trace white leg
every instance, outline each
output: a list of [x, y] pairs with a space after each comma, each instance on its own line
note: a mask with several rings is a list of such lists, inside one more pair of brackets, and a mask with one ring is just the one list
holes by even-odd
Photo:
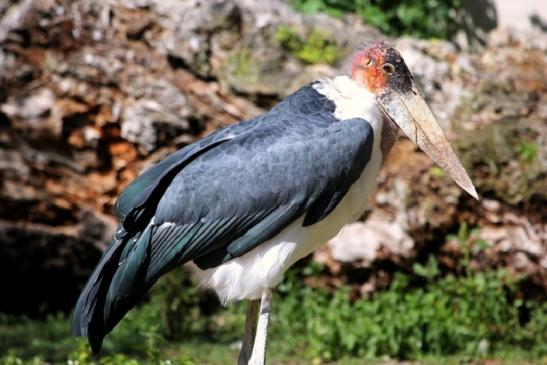
[[255, 338], [255, 333], [257, 319], [258, 315], [259, 305], [259, 300], [251, 300], [248, 304], [247, 309], [245, 327], [245, 331], [241, 349], [239, 354], [238, 361], [238, 365], [247, 365], [251, 357]]
[[272, 294], [270, 289], [267, 289], [262, 295], [260, 305], [260, 310], [256, 332], [256, 335], [252, 352], [252, 355], [249, 361], [249, 365], [265, 365], [266, 355], [267, 335], [268, 327], [268, 323], [270, 314], [272, 298]]

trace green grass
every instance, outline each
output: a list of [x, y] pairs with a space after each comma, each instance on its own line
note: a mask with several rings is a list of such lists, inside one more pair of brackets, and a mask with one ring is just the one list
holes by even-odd
[[[458, 233], [450, 238], [460, 243], [463, 252], [458, 275], [447, 272], [432, 256], [425, 262], [415, 264], [411, 273], [397, 273], [389, 288], [376, 293], [369, 299], [352, 299], [350, 286], [331, 291], [322, 287], [312, 288], [303, 284], [311, 278], [319, 282], [326, 269], [313, 263], [290, 270], [275, 294], [268, 357], [275, 363], [327, 363], [349, 364], [378, 363], [383, 359], [397, 359], [419, 361], [424, 364], [459, 364], [477, 360], [496, 359], [496, 364], [547, 363], [547, 302], [521, 299], [518, 279], [504, 270], [477, 273], [470, 268], [470, 255], [486, 248], [484, 242], [476, 239], [476, 231], [462, 225]], [[222, 309], [212, 298], [199, 292], [185, 273], [181, 270], [168, 275], [158, 282], [149, 300], [128, 315], [106, 339], [100, 357], [91, 358], [86, 341], [71, 339], [69, 319], [64, 315], [54, 315], [41, 320], [7, 316], [0, 316], [0, 365], [49, 363], [79, 365], [119, 365], [148, 364], [166, 365], [215, 364], [234, 364], [237, 357], [237, 345], [243, 333], [245, 305], [241, 304]]]

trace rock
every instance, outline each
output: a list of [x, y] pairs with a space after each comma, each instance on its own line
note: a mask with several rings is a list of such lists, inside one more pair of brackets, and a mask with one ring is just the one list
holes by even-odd
[[9, 101], [2, 106], [2, 110], [9, 118], [20, 118], [33, 120], [45, 115], [47, 113], [51, 112], [51, 108], [53, 104], [54, 95], [50, 89], [44, 88], [36, 91], [31, 95], [22, 99]]
[[[364, 295], [387, 285], [394, 269], [410, 270], [412, 263], [436, 253], [446, 269], [457, 271], [461, 247], [444, 236], [455, 233], [463, 222], [479, 230], [469, 241], [485, 240], [489, 248], [473, 253], [473, 268], [509, 267], [537, 287], [547, 288], [545, 228], [546, 135], [545, 34], [498, 30], [491, 34], [486, 46], [474, 53], [458, 51], [452, 44], [440, 40], [388, 39], [353, 16], [334, 18], [321, 14], [296, 14], [284, 1], [224, 0], [124, 0], [104, 2], [85, 0], [69, 3], [56, 0], [37, 2], [22, 0], [9, 5], [0, 5], [0, 253], [0, 268], [24, 277], [28, 294], [11, 284], [6, 294], [12, 300], [0, 310], [13, 310], [23, 302], [25, 310], [38, 311], [38, 307], [68, 309], [54, 295], [71, 304], [116, 224], [111, 209], [119, 192], [143, 169], [173, 151], [217, 129], [254, 116], [309, 81], [347, 72], [352, 52], [363, 42], [385, 39], [396, 44], [413, 71], [418, 84], [447, 133], [455, 143], [483, 199], [478, 203], [461, 192], [431, 161], [408, 141], [399, 141], [381, 172], [378, 192], [372, 200], [373, 211], [356, 224], [350, 226], [314, 256], [331, 267], [332, 282], [357, 284]], [[50, 270], [55, 274], [40, 282], [39, 272], [10, 264], [25, 261], [38, 270]], [[61, 276], [72, 278], [64, 287], [66, 298], [54, 287]], [[26, 249], [15, 243], [29, 242]], [[54, 296], [46, 298], [48, 289]]]
[[332, 254], [332, 258], [343, 263], [351, 263], [360, 267], [369, 267], [381, 256], [399, 256], [405, 258], [411, 257], [414, 253], [414, 241], [405, 231], [399, 223], [390, 221], [389, 218], [381, 214], [373, 214], [364, 222], [359, 222], [348, 225], [334, 238], [327, 243]]
[[[348, 67], [346, 59], [362, 43], [380, 36], [378, 32], [357, 22], [352, 17], [341, 20], [334, 19], [321, 14], [306, 16], [296, 14], [284, 3], [277, 3], [265, 6], [252, 1], [242, 1], [243, 22], [241, 40], [238, 45], [227, 56], [225, 62], [216, 62], [225, 65], [219, 71], [219, 79], [236, 92], [251, 96], [270, 95], [281, 98], [307, 83], [319, 78], [328, 77], [347, 72]], [[303, 57], [304, 53], [300, 53], [295, 49], [288, 49], [281, 40], [283, 32], [290, 38], [300, 39], [304, 42], [302, 47], [308, 47], [309, 52], [318, 52], [317, 59], [322, 65], [306, 65], [312, 59]], [[336, 56], [330, 64], [320, 54], [326, 50], [320, 47], [330, 47]], [[350, 26], [352, 30], [351, 35], [346, 31]], [[316, 43], [310, 43], [312, 38], [316, 39]]]
[[[232, 122], [258, 114], [259, 109], [250, 102], [221, 90], [217, 83], [200, 81], [202, 75], [189, 73], [172, 65], [170, 55], [153, 47], [158, 15], [141, 8], [145, 2], [100, 3], [84, 1], [67, 4], [52, 0], [35, 5], [32, 12], [23, 11], [20, 5], [14, 6], [9, 16], [17, 15], [16, 27], [1, 29], [8, 32], [0, 50], [0, 215], [2, 233], [0, 237], [0, 266], [9, 273], [2, 271], [3, 278], [19, 275], [24, 286], [1, 282], [9, 301], [3, 301], [0, 311], [12, 311], [69, 310], [100, 252], [109, 243], [115, 222], [110, 209], [122, 188], [138, 174], [143, 166], [149, 165], [182, 144], [190, 143], [200, 135]], [[27, 266], [13, 267], [10, 262], [24, 262], [36, 269], [29, 270]], [[147, 15], [148, 20], [139, 25], [133, 21]], [[17, 242], [25, 242], [28, 250], [18, 249]], [[62, 294], [57, 283], [65, 277]], [[51, 274], [40, 275], [40, 269]]]
[[[159, 23], [165, 29], [164, 36], [155, 39], [154, 43], [160, 52], [168, 56], [175, 62], [179, 60], [192, 71], [203, 77], [209, 77], [213, 75], [211, 62], [212, 50], [212, 45], [217, 42], [218, 38], [225, 36], [227, 32], [237, 33], [241, 27], [241, 9], [237, 3], [233, 1], [222, 0], [206, 1], [195, 0], [182, 2], [170, 1], [166, 2], [160, 1], [155, 2], [154, 6], [158, 13], [165, 16], [169, 20]], [[232, 42], [226, 46], [232, 46]]]
[[547, 134], [547, 128], [542, 112], [542, 107], [547, 101], [547, 88], [543, 81], [547, 76], [547, 57], [546, 53], [530, 50], [524, 57], [520, 50], [512, 48], [502, 48], [486, 52], [481, 57], [481, 65], [485, 80], [477, 85], [474, 95], [462, 105], [452, 120], [452, 130], [462, 137], [459, 145], [466, 166], [475, 166], [476, 184], [481, 190], [490, 192], [490, 198], [493, 194], [500, 200], [512, 205], [523, 203], [538, 206], [547, 201], [547, 147], [543, 142]]
[[[169, 2], [152, 1], [145, 3], [158, 13], [158, 27], [163, 30], [158, 37], [151, 34], [147, 38], [162, 54], [166, 55], [174, 66], [188, 69], [203, 78], [217, 78], [225, 86], [238, 93], [248, 95], [256, 99], [264, 95], [280, 98], [303, 84], [319, 76], [331, 76], [340, 70], [333, 67], [313, 68], [308, 67], [287, 51], [276, 37], [282, 28], [289, 29], [306, 37], [313, 33], [326, 37], [336, 50], [340, 67], [349, 54], [362, 42], [379, 36], [378, 32], [361, 24], [353, 18], [348, 18], [342, 21], [322, 15], [304, 16], [293, 12], [286, 3], [279, 1], [270, 4], [251, 1], [234, 1], [220, 0], [205, 2], [196, 0], [183, 2], [167, 1]], [[352, 27], [352, 33], [347, 32], [348, 27]]]
[[139, 75], [135, 79], [138, 85], [132, 85], [132, 90], [139, 93], [133, 95], [139, 99], [132, 101], [128, 101], [121, 115], [123, 121], [121, 127], [121, 137], [138, 145], [143, 154], [147, 154], [178, 135], [188, 131], [189, 125], [187, 118], [190, 116], [191, 110], [183, 93], [171, 83], [163, 79], [143, 78]]

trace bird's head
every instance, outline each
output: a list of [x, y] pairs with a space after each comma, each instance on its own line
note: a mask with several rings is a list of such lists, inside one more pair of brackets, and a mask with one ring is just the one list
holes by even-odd
[[354, 81], [375, 95], [379, 106], [387, 118], [394, 122], [405, 134], [413, 142], [452, 177], [457, 184], [471, 195], [477, 199], [477, 193], [469, 177], [429, 108], [417, 89], [412, 76], [402, 57], [396, 49], [385, 43], [374, 43], [363, 46], [355, 55], [352, 64], [351, 76]]

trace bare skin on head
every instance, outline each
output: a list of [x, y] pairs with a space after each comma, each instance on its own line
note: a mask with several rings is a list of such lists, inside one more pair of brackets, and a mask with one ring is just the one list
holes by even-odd
[[[386, 65], [386, 54], [389, 47], [387, 44], [381, 43], [363, 47], [362, 49], [357, 52], [353, 59], [351, 73], [352, 79], [361, 83], [370, 91], [376, 94], [387, 87], [389, 75], [388, 73], [393, 71], [390, 65]], [[384, 64], [386, 68], [384, 71]]]

